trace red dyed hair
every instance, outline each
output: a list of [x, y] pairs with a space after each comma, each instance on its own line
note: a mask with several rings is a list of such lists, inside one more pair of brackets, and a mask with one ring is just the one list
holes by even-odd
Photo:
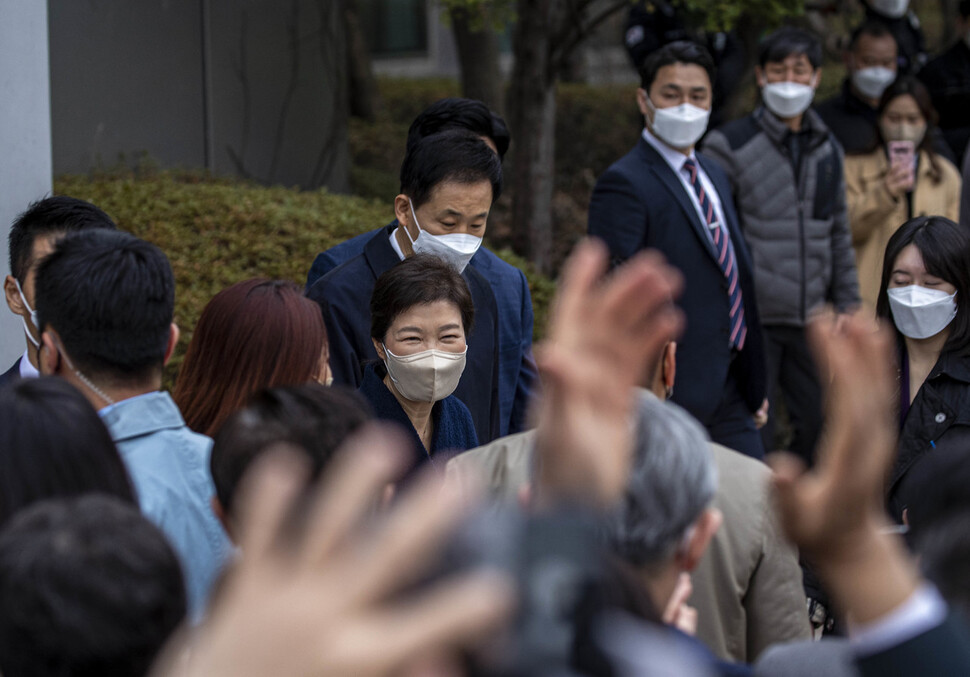
[[215, 295], [203, 310], [181, 366], [172, 396], [189, 427], [197, 432], [212, 436], [232, 412], [244, 407], [252, 395], [265, 388], [306, 383], [317, 378], [322, 352], [327, 344], [326, 329], [318, 305], [305, 297], [294, 283], [280, 280], [252, 279], [234, 284]]

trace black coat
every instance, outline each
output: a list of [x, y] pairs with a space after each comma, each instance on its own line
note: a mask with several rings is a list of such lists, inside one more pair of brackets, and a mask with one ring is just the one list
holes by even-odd
[[[943, 133], [956, 158], [961, 159], [970, 140], [970, 120], [967, 115], [970, 110], [970, 47], [961, 39], [954, 46], [932, 61], [918, 75], [929, 91], [935, 108], [939, 116], [939, 127]], [[960, 159], [955, 162], [960, 167]]]
[[684, 274], [684, 288], [678, 303], [686, 315], [686, 328], [676, 347], [677, 384], [672, 399], [707, 426], [723, 396], [729, 378], [735, 378], [746, 405], [754, 413], [761, 405], [766, 393], [766, 369], [763, 339], [752, 276], [750, 259], [732, 202], [730, 185], [720, 167], [700, 153], [696, 154], [697, 160], [717, 189], [736, 255], [748, 333], [744, 348], [735, 356], [729, 345], [730, 323], [726, 279], [717, 261], [713, 245], [683, 185], [662, 156], [641, 138], [637, 146], [608, 169], [598, 181], [590, 203], [588, 233], [605, 241], [615, 265], [646, 248], [657, 249]]
[[900, 434], [897, 457], [891, 473], [888, 488], [888, 503], [890, 512], [897, 521], [902, 522], [902, 512], [909, 504], [914, 493], [927, 490], [907, 481], [914, 466], [929, 455], [951, 449], [966, 449], [970, 459], [970, 357], [944, 352], [917, 393], [908, 412]]
[[0, 387], [2, 387], [19, 379], [20, 379], [20, 364], [23, 357], [16, 359], [15, 363], [6, 371], [0, 374]]
[[[378, 277], [401, 261], [388, 240], [394, 224], [385, 228], [385, 234], [374, 237], [365, 245], [363, 253], [347, 261], [320, 278], [307, 292], [307, 296], [320, 305], [327, 328], [331, 368], [335, 382], [357, 387], [361, 385], [365, 363], [379, 360], [371, 339], [370, 301]], [[462, 275], [468, 285], [475, 308], [474, 326], [467, 340], [468, 349], [465, 368], [455, 394], [470, 410], [479, 442], [485, 444], [499, 435], [498, 364], [498, 334], [496, 300], [488, 282], [475, 268], [468, 265]]]

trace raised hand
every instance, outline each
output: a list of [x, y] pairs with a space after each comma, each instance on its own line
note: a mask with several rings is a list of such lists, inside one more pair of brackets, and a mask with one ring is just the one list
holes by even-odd
[[681, 275], [656, 252], [642, 252], [606, 277], [607, 251], [601, 243], [591, 240], [580, 243], [566, 264], [552, 311], [546, 340], [536, 349], [537, 363], [543, 378], [543, 392], [538, 405], [538, 454], [537, 498], [541, 503], [553, 499], [577, 499], [605, 506], [620, 496], [626, 485], [632, 455], [632, 427], [633, 387], [646, 384], [648, 372], [657, 363], [664, 345], [676, 337], [683, 324], [682, 315], [673, 302], [682, 287]]
[[419, 593], [401, 597], [397, 593], [427, 570], [468, 506], [460, 493], [427, 481], [408, 494], [391, 512], [375, 524], [369, 518], [384, 486], [396, 478], [402, 459], [393, 436], [374, 428], [352, 439], [312, 501], [295, 535], [289, 518], [306, 479], [305, 468], [291, 455], [273, 453], [250, 474], [241, 521], [241, 561], [232, 573], [207, 622], [193, 642], [190, 664], [159, 673], [212, 677], [343, 675], [364, 676], [392, 674], [408, 664], [483, 634], [501, 622], [511, 609], [510, 584], [493, 574], [477, 573], [443, 581]]
[[815, 565], [836, 598], [856, 621], [864, 622], [879, 617], [902, 602], [915, 588], [918, 579], [913, 565], [896, 538], [882, 535], [889, 523], [884, 507], [884, 486], [896, 449], [896, 424], [894, 412], [895, 375], [891, 333], [860, 314], [837, 321], [830, 312], [814, 319], [808, 330], [823, 379], [828, 374], [825, 429], [819, 445], [816, 466], [807, 473], [799, 460], [789, 455], [774, 455], [769, 461], [775, 471], [775, 492], [782, 525], [789, 537]]

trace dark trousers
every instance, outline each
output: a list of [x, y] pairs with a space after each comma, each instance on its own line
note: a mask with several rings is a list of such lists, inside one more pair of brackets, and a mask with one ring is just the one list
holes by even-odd
[[776, 449], [777, 418], [779, 398], [783, 398], [784, 404], [792, 430], [792, 438], [788, 450], [800, 456], [808, 465], [812, 464], [815, 448], [822, 425], [821, 392], [815, 363], [808, 347], [804, 328], [778, 325], [763, 326], [767, 361], [768, 390], [770, 407], [768, 423], [761, 429], [764, 446], [769, 452]]
[[753, 414], [746, 405], [738, 388], [732, 368], [727, 379], [721, 401], [706, 426], [712, 441], [761, 461], [764, 457], [764, 449], [761, 437], [754, 423]]

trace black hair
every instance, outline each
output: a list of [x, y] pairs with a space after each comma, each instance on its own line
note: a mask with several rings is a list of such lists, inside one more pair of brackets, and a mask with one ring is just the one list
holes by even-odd
[[958, 11], [959, 15], [964, 18], [970, 18], [970, 0], [960, 0]]
[[499, 198], [502, 188], [502, 174], [501, 161], [477, 134], [464, 129], [451, 129], [422, 138], [407, 152], [401, 167], [400, 177], [401, 183], [400, 192], [408, 196], [415, 210], [428, 201], [434, 189], [442, 183], [453, 182], [469, 184], [487, 181], [492, 185], [492, 203]]
[[467, 341], [472, 328], [475, 310], [469, 289], [464, 279], [451, 265], [432, 255], [423, 254], [409, 257], [382, 274], [377, 280], [371, 299], [371, 337], [379, 341], [384, 341], [387, 332], [397, 317], [412, 307], [442, 301], [452, 303], [458, 308]]
[[43, 501], [16, 516], [0, 535], [0, 670], [5, 677], [92, 677], [97, 674], [118, 677], [145, 677], [160, 650], [186, 614], [186, 595], [179, 561], [161, 531], [132, 506], [111, 497], [92, 495], [77, 498]]
[[892, 321], [887, 291], [896, 259], [905, 247], [912, 244], [919, 250], [927, 272], [953, 285], [956, 289], [957, 313], [950, 325], [950, 333], [942, 352], [970, 354], [970, 235], [966, 228], [944, 217], [938, 216], [921, 216], [904, 223], [891, 237], [886, 248], [877, 303], [877, 316]]
[[96, 228], [117, 229], [116, 223], [102, 210], [89, 202], [66, 196], [53, 196], [31, 203], [27, 210], [20, 214], [11, 227], [8, 238], [9, 263], [11, 274], [22, 285], [34, 262], [31, 257], [35, 240], [41, 236], [71, 232]]
[[495, 144], [500, 158], [503, 158], [510, 144], [510, 134], [503, 118], [489, 109], [482, 101], [472, 99], [452, 97], [438, 100], [420, 113], [413, 121], [408, 132], [406, 151], [410, 152], [421, 139], [437, 133], [451, 129], [464, 129], [472, 132], [481, 137], [489, 137]]
[[896, 38], [885, 23], [885, 22], [873, 19], [867, 19], [854, 29], [851, 34], [847, 49], [850, 53], [854, 50], [862, 36], [867, 36], [875, 38], [891, 37], [896, 44]]
[[43, 260], [38, 270], [35, 297], [41, 332], [48, 325], [56, 330], [74, 366], [90, 377], [97, 374], [124, 382], [137, 382], [162, 367], [173, 317], [175, 282], [168, 258], [154, 245], [121, 231], [94, 230], [69, 234], [60, 240], [54, 252]]
[[823, 57], [821, 44], [817, 39], [805, 30], [791, 27], [783, 27], [766, 37], [761, 43], [759, 53], [759, 65], [763, 68], [769, 63], [779, 63], [791, 56], [805, 55], [814, 70], [821, 67]]
[[328, 387], [316, 383], [263, 390], [254, 396], [245, 407], [231, 415], [215, 435], [209, 464], [217, 495], [225, 514], [231, 515], [239, 483], [256, 458], [274, 444], [288, 443], [303, 451], [310, 462], [313, 479], [320, 475], [342, 443], [372, 417], [369, 404], [356, 392], [340, 386]]
[[715, 66], [709, 51], [704, 47], [692, 41], [681, 40], [669, 43], [651, 53], [643, 62], [639, 70], [642, 88], [648, 93], [660, 69], [666, 66], [674, 64], [692, 64], [700, 66], [706, 71], [712, 86], [715, 78]]
[[94, 493], [111, 495], [131, 504], [136, 504], [135, 494], [127, 470], [102, 420], [84, 395], [62, 378], [43, 377], [38, 379], [21, 379], [0, 389], [0, 489], [0, 525], [4, 524], [18, 511], [29, 505], [44, 499]]

